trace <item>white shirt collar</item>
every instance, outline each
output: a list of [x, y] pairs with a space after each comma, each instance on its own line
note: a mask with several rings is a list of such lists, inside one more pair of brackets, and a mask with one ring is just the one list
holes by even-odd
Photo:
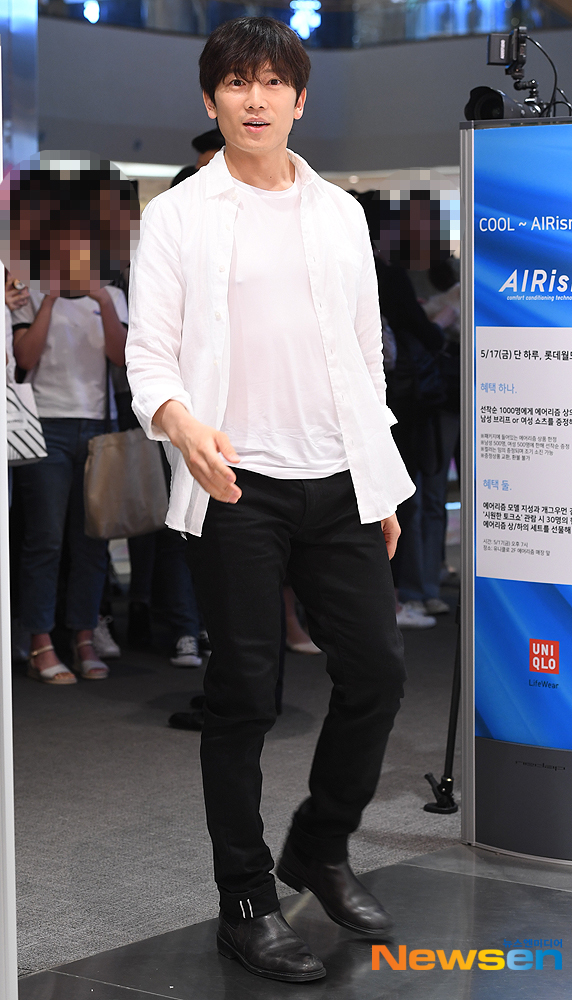
[[[215, 197], [228, 191], [232, 191], [235, 187], [235, 179], [231, 175], [225, 160], [224, 148], [217, 152], [210, 162], [201, 169], [201, 174], [204, 170], [206, 183], [206, 198]], [[301, 187], [314, 183], [319, 176], [302, 157], [288, 149], [287, 153], [290, 160], [295, 166]]]

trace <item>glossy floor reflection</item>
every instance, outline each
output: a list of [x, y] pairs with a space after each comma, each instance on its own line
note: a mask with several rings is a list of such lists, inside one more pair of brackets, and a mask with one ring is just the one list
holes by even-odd
[[235, 963], [216, 954], [214, 921], [204, 922], [25, 978], [20, 983], [20, 1000], [150, 1000], [151, 996], [178, 1000], [273, 1000], [327, 997], [336, 1000], [489, 1000], [563, 1000], [572, 996], [572, 970], [567, 959], [572, 912], [572, 880], [569, 869], [503, 857], [461, 846], [371, 872], [361, 878], [392, 912], [396, 928], [391, 950], [397, 956], [397, 945], [406, 945], [408, 949], [443, 949], [447, 955], [457, 947], [465, 956], [470, 949], [502, 949], [523, 946], [523, 939], [563, 939], [563, 970], [554, 971], [554, 959], [547, 956], [545, 970], [463, 971], [459, 970], [393, 971], [382, 957], [380, 972], [372, 970], [371, 941], [363, 941], [330, 922], [311, 894], [293, 895], [282, 902], [285, 916], [325, 963], [328, 973], [326, 979], [300, 986], [273, 982], [252, 976]]

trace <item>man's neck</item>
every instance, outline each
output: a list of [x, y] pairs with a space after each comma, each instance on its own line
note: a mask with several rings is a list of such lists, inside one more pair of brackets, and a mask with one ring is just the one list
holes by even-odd
[[242, 151], [236, 147], [227, 145], [225, 149], [225, 160], [230, 173], [235, 179], [252, 186], [267, 190], [285, 190], [291, 187], [295, 179], [295, 168], [288, 156], [285, 146], [262, 155], [255, 155]]

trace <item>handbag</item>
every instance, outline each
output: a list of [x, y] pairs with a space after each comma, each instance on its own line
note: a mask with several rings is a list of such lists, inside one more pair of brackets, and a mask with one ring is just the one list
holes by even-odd
[[[84, 474], [85, 533], [88, 537], [104, 539], [127, 538], [152, 532], [164, 528], [168, 505], [168, 496], [159, 443], [148, 439], [141, 428], [124, 431], [107, 433], [93, 437], [88, 444], [88, 453]], [[107, 380], [106, 426], [111, 427], [109, 405], [109, 377]]]
[[9, 466], [17, 466], [30, 464], [38, 462], [47, 456], [45, 441], [34, 397], [33, 386], [29, 383], [21, 383], [9, 382], [6, 386], [7, 430], [7, 449]]

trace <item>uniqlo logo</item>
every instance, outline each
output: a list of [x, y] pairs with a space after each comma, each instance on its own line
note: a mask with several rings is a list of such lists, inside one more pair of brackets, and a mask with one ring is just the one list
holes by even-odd
[[529, 671], [537, 673], [541, 672], [547, 674], [559, 674], [559, 641], [553, 641], [529, 639]]

